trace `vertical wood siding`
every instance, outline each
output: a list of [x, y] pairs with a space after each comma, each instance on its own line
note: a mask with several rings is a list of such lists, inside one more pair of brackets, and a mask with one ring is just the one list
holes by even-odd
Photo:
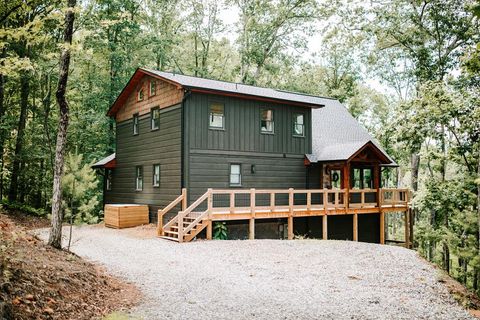
[[[160, 128], [154, 131], [150, 130], [150, 112], [140, 117], [139, 134], [133, 136], [132, 119], [117, 123], [116, 132], [117, 145], [116, 156], [117, 167], [113, 170], [112, 190], [106, 192], [106, 203], [132, 203], [149, 205], [151, 219], [155, 220], [157, 210], [166, 206], [181, 193], [180, 180], [181, 148], [181, 113], [180, 104], [169, 108], [161, 109], [160, 118]], [[135, 191], [135, 166], [143, 166], [143, 191]], [[160, 164], [160, 188], [153, 188], [153, 164]]]
[[[242, 177], [242, 183], [241, 188], [273, 188], [277, 189], [296, 188], [306, 188], [306, 169], [304, 165], [304, 154], [311, 152], [311, 110], [307, 108], [228, 97], [224, 97], [202, 94], [192, 94], [188, 99], [186, 105], [186, 130], [185, 153], [186, 183], [189, 193], [189, 202], [191, 203], [209, 188], [231, 188], [229, 182], [229, 171], [231, 163], [241, 163]], [[209, 129], [209, 105], [215, 102], [224, 104], [225, 120], [225, 130], [215, 130]], [[274, 134], [262, 134], [260, 130], [260, 111], [265, 108], [274, 110]], [[293, 116], [296, 112], [305, 114], [305, 137], [293, 137]], [[251, 165], [255, 165], [255, 173], [251, 173]], [[243, 205], [241, 198], [236, 205]]]

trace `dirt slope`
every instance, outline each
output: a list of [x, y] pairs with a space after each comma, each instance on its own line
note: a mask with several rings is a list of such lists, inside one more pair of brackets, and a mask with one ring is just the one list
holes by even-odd
[[132, 284], [128, 284], [110, 276], [93, 264], [86, 262], [76, 255], [63, 251], [53, 249], [27, 232], [27, 229], [48, 225], [48, 221], [37, 218], [30, 218], [20, 213], [8, 216], [3, 211], [0, 215], [0, 318], [13, 319], [86, 319], [99, 318], [113, 311], [129, 308], [139, 300], [141, 294]]

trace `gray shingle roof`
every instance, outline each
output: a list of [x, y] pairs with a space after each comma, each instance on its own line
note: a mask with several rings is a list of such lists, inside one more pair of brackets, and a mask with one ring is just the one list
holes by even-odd
[[366, 144], [371, 142], [391, 161], [391, 165], [396, 165], [395, 161], [384, 151], [380, 145], [354, 117], [349, 112], [339, 101], [331, 99], [321, 108], [312, 110], [312, 154], [306, 155], [310, 162], [324, 161], [347, 160]]
[[270, 88], [266, 88], [236, 83], [220, 81], [189, 76], [160, 71], [149, 69], [142, 69], [148, 72], [152, 73], [169, 80], [177, 83], [184, 87], [191, 88], [197, 88], [246, 95], [269, 98], [279, 100], [295, 102], [317, 107], [324, 106], [330, 99], [298, 93], [279, 90]]

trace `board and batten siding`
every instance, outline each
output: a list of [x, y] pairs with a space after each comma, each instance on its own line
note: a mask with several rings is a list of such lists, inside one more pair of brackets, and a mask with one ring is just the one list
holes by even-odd
[[[157, 210], [166, 206], [181, 193], [181, 111], [180, 104], [160, 110], [160, 126], [158, 130], [151, 130], [150, 119], [150, 112], [140, 116], [138, 135], [133, 135], [133, 128], [132, 119], [117, 123], [116, 130], [116, 167], [113, 171], [112, 184], [112, 190], [106, 192], [106, 203], [124, 203], [145, 204], [149, 205], [150, 220], [156, 220]], [[135, 166], [143, 166], [143, 191], [135, 191]], [[160, 187], [153, 187], [153, 164], [160, 164]]]
[[[185, 156], [186, 184], [189, 194], [188, 199], [190, 204], [209, 188], [252, 188], [273, 189], [306, 188], [306, 169], [304, 163], [304, 155], [311, 152], [311, 109], [274, 103], [204, 94], [192, 93], [186, 101], [185, 112]], [[209, 108], [212, 103], [220, 103], [224, 105], [225, 124], [223, 130], [209, 129]], [[267, 134], [261, 133], [260, 120], [260, 113], [262, 109], [271, 109], [274, 113], [274, 134]], [[229, 183], [229, 170], [232, 163], [241, 164], [242, 178], [242, 184], [238, 187], [231, 187]], [[305, 114], [305, 137], [293, 137], [293, 116], [297, 113]], [[251, 165], [256, 166], [253, 174]]]

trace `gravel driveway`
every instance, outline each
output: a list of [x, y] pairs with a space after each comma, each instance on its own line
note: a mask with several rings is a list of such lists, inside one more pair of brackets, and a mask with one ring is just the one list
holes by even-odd
[[103, 265], [111, 272], [135, 283], [145, 294], [144, 302], [131, 312], [133, 316], [146, 319], [303, 319], [473, 319], [451, 298], [443, 284], [437, 281], [437, 271], [418, 257], [415, 252], [398, 247], [338, 241], [304, 240], [202, 241], [180, 244], [156, 238], [139, 238], [124, 230], [115, 230], [97, 227], [81, 227], [74, 230], [74, 240], [72, 250], [79, 255]]

